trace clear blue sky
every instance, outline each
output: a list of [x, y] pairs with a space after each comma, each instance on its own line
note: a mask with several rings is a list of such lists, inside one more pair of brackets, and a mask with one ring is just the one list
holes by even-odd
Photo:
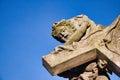
[[[112, 22], [120, 13], [120, 0], [7, 0], [0, 0], [0, 80], [67, 80], [56, 76], [52, 77], [42, 65], [41, 58], [42, 56], [47, 54], [54, 49], [55, 45], [56, 46], [61, 44], [51, 37], [51, 26], [54, 22], [59, 21], [62, 19], [68, 19], [80, 14], [85, 14], [90, 17], [89, 18], [93, 20], [97, 23], [102, 24], [106, 26], [112, 23]], [[113, 76], [110, 76], [112, 80], [119, 80], [119, 78], [115, 75], [111, 75]]]

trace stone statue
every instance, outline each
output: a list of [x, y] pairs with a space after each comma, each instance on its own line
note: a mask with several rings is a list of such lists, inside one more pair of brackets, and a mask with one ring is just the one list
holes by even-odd
[[77, 43], [75, 43], [81, 41], [85, 39], [93, 34], [98, 33], [96, 32], [103, 31], [101, 30], [105, 28], [105, 27], [99, 24], [97, 25], [85, 15], [80, 15], [78, 16], [77, 16], [71, 19], [67, 20], [62, 20], [59, 22], [53, 24], [52, 31], [52, 36], [57, 40], [63, 43], [65, 43], [64, 46], [59, 46], [54, 50], [57, 51], [58, 49], [58, 53], [59, 52], [58, 48], [69, 50], [74, 50]]
[[[59, 22], [53, 24], [52, 35], [55, 39], [63, 43], [65, 43], [65, 45], [63, 46], [58, 46], [55, 50], [54, 52], [57, 53], [58, 50], [58, 53], [63, 50], [71, 51], [75, 49], [76, 48], [75, 45], [76, 47], [75, 43], [80, 41], [81, 40], [85, 39], [89, 36], [96, 33], [97, 32], [98, 32], [105, 28], [105, 27], [101, 25], [97, 25], [85, 15], [81, 15], [77, 16], [71, 19], [67, 20], [63, 20]], [[91, 80], [95, 79], [96, 80], [100, 80], [100, 79], [102, 80], [104, 77], [104, 80], [108, 80], [109, 79], [107, 74], [106, 73], [106, 72], [101, 71], [97, 64], [97, 59], [96, 61], [89, 63], [84, 70], [84, 72], [79, 75], [79, 77], [70, 76], [70, 78], [69, 76], [70, 80]], [[60, 76], [64, 76], [66, 74], [61, 75], [63, 74], [59, 74]], [[72, 74], [74, 71], [75, 70], [71, 70]], [[100, 72], [100, 76], [98, 76], [99, 74]], [[105, 75], [102, 75], [103, 74]]]
[[53, 75], [57, 75], [62, 77], [69, 78], [69, 80], [110, 80], [109, 75], [108, 77], [107, 72], [111, 73], [114, 72], [119, 76], [120, 76], [120, 33], [119, 35], [120, 27], [120, 16], [118, 16], [118, 17], [110, 26], [106, 27], [102, 25], [98, 24], [96, 24], [86, 16], [87, 15], [82, 14], [67, 20], [62, 20], [59, 22], [54, 23], [52, 29], [52, 36], [57, 40], [65, 44], [63, 45], [57, 46], [54, 51], [52, 51], [49, 55], [45, 56], [43, 56], [43, 64], [49, 72]]

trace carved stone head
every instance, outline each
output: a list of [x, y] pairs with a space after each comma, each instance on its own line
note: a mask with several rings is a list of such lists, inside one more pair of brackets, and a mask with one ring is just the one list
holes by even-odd
[[52, 31], [52, 36], [57, 40], [63, 43], [67, 41], [72, 34], [76, 31], [76, 29], [70, 22], [66, 20], [63, 20], [59, 22], [53, 24]]
[[53, 24], [52, 29], [52, 36], [57, 40], [63, 43], [67, 41], [74, 32], [78, 29], [79, 29], [80, 26], [81, 28], [81, 24], [85, 21], [89, 21], [88, 17], [87, 16], [82, 14], [83, 15], [79, 15], [70, 19], [66, 20], [62, 20], [59, 22]]

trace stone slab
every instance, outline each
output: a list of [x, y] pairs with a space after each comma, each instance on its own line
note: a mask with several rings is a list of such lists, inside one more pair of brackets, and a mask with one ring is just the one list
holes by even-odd
[[53, 75], [55, 75], [70, 69], [85, 63], [90, 61], [96, 59], [96, 49], [86, 49], [88, 48], [84, 49], [78, 50], [71, 52], [66, 53], [54, 54], [49, 54], [45, 56], [43, 56], [43, 59], [42, 57], [44, 68], [45, 66], [47, 70]]

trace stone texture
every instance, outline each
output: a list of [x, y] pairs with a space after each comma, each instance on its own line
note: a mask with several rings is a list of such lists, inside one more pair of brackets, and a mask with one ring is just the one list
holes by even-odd
[[[120, 75], [120, 33], [119, 35], [120, 29], [120, 15], [110, 26], [106, 27], [105, 27], [101, 25], [97, 25], [85, 15], [81, 15], [67, 20], [63, 20], [54, 24], [53, 25], [52, 36], [56, 39], [62, 42], [64, 42], [64, 45], [56, 47], [54, 51], [47, 55], [42, 57], [43, 63], [43, 64], [49, 72], [53, 75], [59, 74], [66, 71], [76, 67], [80, 65], [86, 64], [88, 62], [96, 59], [98, 60], [96, 63], [98, 67], [96, 68], [99, 69], [106, 71], [105, 72], [110, 71], [115, 72], [119, 77]], [[87, 77], [88, 79], [87, 75], [93, 75], [93, 73], [89, 72], [85, 72], [91, 68], [89, 67], [88, 66], [84, 72], [79, 75], [84, 78], [86, 78], [82, 80], [88, 80]], [[109, 80], [107, 79], [109, 78], [103, 75], [103, 76], [96, 75], [100, 77], [95, 77], [96, 80], [101, 80], [101, 78], [105, 80]], [[78, 75], [77, 79], [72, 79], [71, 77], [71, 80], [79, 80]], [[94, 77], [93, 76], [91, 80], [93, 80]], [[92, 65], [92, 64], [93, 63], [89, 64]], [[73, 78], [75, 78], [74, 76]]]

